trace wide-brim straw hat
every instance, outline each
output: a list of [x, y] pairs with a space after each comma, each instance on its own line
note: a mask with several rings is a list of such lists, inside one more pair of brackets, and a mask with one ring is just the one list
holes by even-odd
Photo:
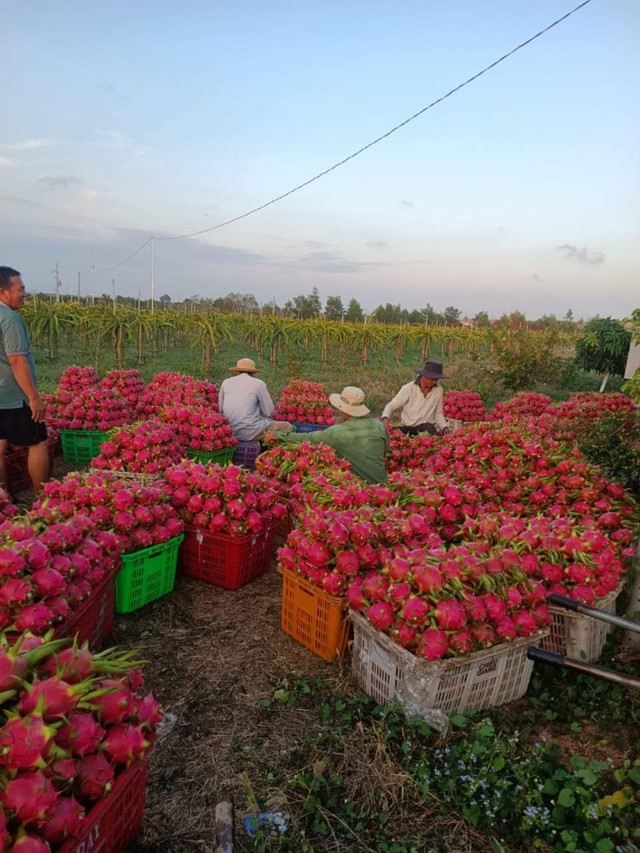
[[242, 372], [255, 373], [258, 373], [255, 363], [252, 359], [246, 358], [239, 359], [234, 367], [230, 367], [228, 371], [236, 373]]
[[332, 406], [341, 412], [352, 417], [363, 417], [370, 414], [370, 409], [364, 403], [365, 395], [361, 388], [351, 386], [346, 386], [340, 394], [334, 393], [329, 396], [329, 400]]
[[448, 377], [443, 374], [443, 367], [442, 363], [434, 361], [426, 361], [423, 367], [415, 369], [414, 372], [419, 376], [425, 376], [426, 378], [439, 379], [447, 379]]

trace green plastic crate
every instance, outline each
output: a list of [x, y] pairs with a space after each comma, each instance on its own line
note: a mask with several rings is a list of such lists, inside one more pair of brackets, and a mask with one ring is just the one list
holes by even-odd
[[99, 455], [101, 445], [110, 434], [103, 431], [73, 430], [59, 429], [62, 444], [63, 456], [65, 462], [72, 465], [89, 465], [94, 458]]
[[165, 542], [121, 557], [122, 567], [116, 579], [116, 612], [120, 614], [132, 612], [169, 593], [174, 589], [179, 547], [184, 538], [182, 534]]
[[187, 452], [188, 457], [203, 464], [215, 463], [224, 466], [231, 464], [236, 447], [235, 445], [231, 447], [216, 451], [198, 451], [190, 449]]

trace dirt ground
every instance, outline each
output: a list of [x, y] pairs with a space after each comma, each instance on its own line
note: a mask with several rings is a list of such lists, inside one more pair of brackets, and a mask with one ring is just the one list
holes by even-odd
[[[324, 671], [340, 677], [340, 670], [316, 658], [280, 631], [280, 605], [281, 579], [272, 565], [269, 572], [238, 591], [227, 591], [179, 575], [174, 593], [130, 615], [117, 617], [114, 639], [119, 645], [139, 648], [146, 661], [145, 682], [176, 721], [155, 749], [152, 758], [143, 836], [133, 850], [146, 853], [185, 853], [215, 847], [214, 809], [218, 800], [231, 799], [238, 813], [238, 849], [243, 849], [240, 822], [246, 803], [238, 757], [245, 748], [252, 750], [257, 736], [287, 744], [288, 733], [260, 723], [259, 704], [271, 695], [278, 678], [293, 669], [312, 675]], [[264, 748], [277, 749], [279, 744], [273, 742]]]

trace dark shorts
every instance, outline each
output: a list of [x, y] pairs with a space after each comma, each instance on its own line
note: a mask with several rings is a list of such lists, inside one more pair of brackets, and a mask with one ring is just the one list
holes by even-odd
[[415, 436], [421, 433], [426, 433], [430, 435], [438, 435], [438, 430], [435, 424], [431, 423], [424, 423], [412, 427], [406, 426], [400, 426], [400, 431], [407, 435]]
[[44, 423], [37, 423], [33, 421], [30, 408], [26, 402], [22, 408], [8, 409], [0, 409], [0, 440], [7, 440], [11, 445], [26, 446], [31, 446], [47, 440], [47, 430]]

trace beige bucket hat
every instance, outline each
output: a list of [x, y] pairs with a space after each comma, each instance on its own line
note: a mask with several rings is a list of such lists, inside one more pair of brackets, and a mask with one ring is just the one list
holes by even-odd
[[230, 372], [239, 373], [241, 372], [254, 373], [258, 372], [255, 363], [252, 359], [246, 358], [242, 358], [237, 361], [236, 366], [228, 368]]
[[363, 390], [357, 387], [351, 386], [346, 386], [340, 394], [334, 393], [329, 396], [329, 400], [332, 406], [340, 411], [353, 417], [363, 417], [370, 414], [370, 409], [364, 403], [365, 396]]

